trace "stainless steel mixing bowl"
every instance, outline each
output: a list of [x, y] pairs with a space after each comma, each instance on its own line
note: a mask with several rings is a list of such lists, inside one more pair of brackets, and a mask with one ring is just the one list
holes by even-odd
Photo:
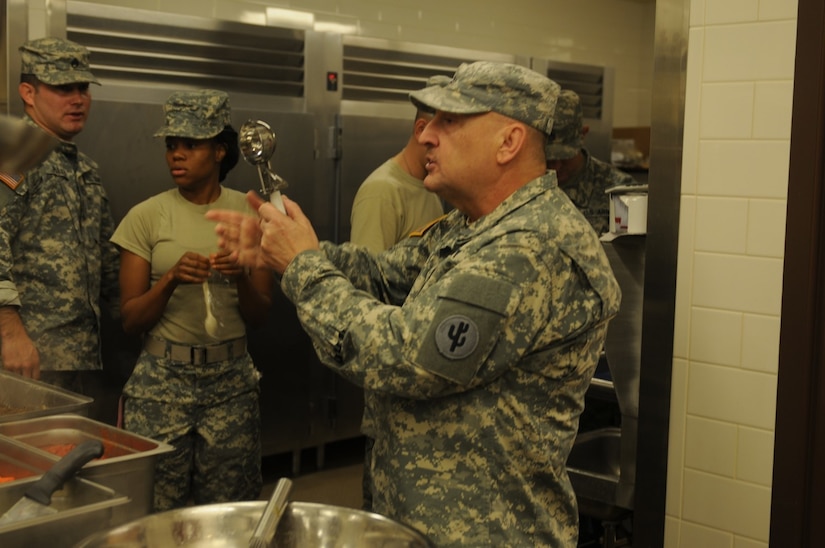
[[[150, 515], [113, 529], [92, 535], [77, 545], [77, 548], [119, 547], [124, 548], [165, 548], [170, 546], [193, 548], [246, 548], [266, 502], [256, 501], [197, 506]], [[286, 548], [434, 548], [433, 544], [420, 533], [406, 526], [376, 514], [348, 508], [307, 502], [290, 502], [278, 526], [275, 538], [269, 547]]]

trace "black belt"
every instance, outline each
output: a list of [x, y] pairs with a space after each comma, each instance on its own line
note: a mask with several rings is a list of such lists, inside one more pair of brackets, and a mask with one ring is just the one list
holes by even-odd
[[244, 337], [213, 345], [189, 345], [174, 343], [152, 337], [147, 337], [144, 343], [144, 351], [155, 356], [167, 358], [174, 361], [197, 365], [209, 364], [241, 357], [246, 353], [246, 341]]

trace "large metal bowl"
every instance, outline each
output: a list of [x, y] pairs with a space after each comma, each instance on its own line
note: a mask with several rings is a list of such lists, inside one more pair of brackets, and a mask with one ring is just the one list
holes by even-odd
[[[171, 546], [194, 548], [246, 548], [265, 505], [266, 501], [255, 501], [197, 506], [150, 515], [119, 527], [90, 536], [78, 544], [76, 548], [120, 547], [125, 548], [154, 548]], [[406, 526], [376, 514], [348, 508], [307, 502], [290, 502], [278, 526], [271, 548], [434, 548], [433, 544], [420, 533]]]

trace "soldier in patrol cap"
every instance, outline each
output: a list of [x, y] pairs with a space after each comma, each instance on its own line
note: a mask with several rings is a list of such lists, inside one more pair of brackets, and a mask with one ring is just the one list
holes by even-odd
[[122, 220], [111, 240], [121, 249], [122, 321], [127, 333], [140, 334], [145, 345], [124, 388], [124, 427], [129, 431], [173, 445], [174, 451], [159, 456], [155, 472], [154, 511], [170, 510], [190, 503], [203, 504], [257, 499], [262, 486], [258, 372], [246, 348], [246, 329], [266, 320], [271, 298], [272, 274], [264, 267], [247, 272], [227, 252], [218, 252], [212, 225], [203, 214], [214, 207], [251, 213], [243, 193], [220, 185], [239, 158], [238, 134], [231, 126], [229, 96], [223, 91], [206, 89], [173, 93], [163, 106], [163, 125], [154, 135], [165, 140], [167, 164], [175, 187], [134, 206]]
[[479, 62], [461, 65], [447, 85], [411, 92], [411, 99], [437, 111], [418, 139], [428, 148], [425, 187], [449, 201], [457, 209], [377, 256], [350, 244], [319, 243], [310, 223], [296, 203], [285, 198], [287, 216], [250, 194], [258, 219], [230, 212], [212, 212], [221, 245], [233, 250], [245, 264], [268, 265], [281, 275], [282, 292], [293, 302], [321, 360], [339, 374], [374, 393], [375, 442], [372, 453], [373, 510], [419, 529], [439, 547], [488, 546], [576, 547], [578, 507], [564, 466], [577, 432], [577, 423], [605, 336], [607, 323], [618, 311], [620, 290], [595, 232], [558, 187], [554, 173], [546, 170], [543, 145], [552, 128], [558, 84], [537, 73], [517, 65]]
[[20, 48], [22, 70], [18, 90], [23, 103], [26, 123], [37, 126], [60, 142], [42, 163], [16, 177], [3, 179], [0, 190], [0, 360], [5, 370], [48, 382], [95, 398], [89, 416], [112, 424], [116, 418], [117, 388], [111, 390], [101, 362], [100, 326], [107, 311], [111, 317], [118, 314], [118, 253], [109, 240], [114, 227], [107, 196], [97, 172], [97, 163], [78, 150], [72, 139], [83, 130], [91, 104], [89, 85], [98, 81], [90, 70], [88, 49], [78, 44], [59, 38], [43, 38], [25, 42]]
[[[423, 180], [426, 175], [426, 146], [418, 142], [418, 137], [434, 115], [434, 111], [423, 105], [416, 105], [412, 130], [404, 147], [372, 172], [360, 185], [352, 204], [350, 242], [365, 246], [374, 252], [383, 251], [407, 237], [410, 233], [443, 214], [444, 208], [440, 198], [424, 187]], [[373, 427], [371, 395], [368, 390], [365, 394], [365, 402], [361, 431], [365, 436], [366, 453], [363, 477], [363, 509], [371, 510], [371, 480], [369, 467], [370, 455], [373, 442]], [[443, 74], [429, 77], [425, 85], [444, 85], [451, 79]]]
[[609, 230], [609, 196], [605, 190], [615, 186], [639, 184], [628, 174], [623, 172], [611, 165], [592, 156], [584, 146], [583, 140], [590, 127], [584, 124], [580, 96], [571, 90], [562, 90], [557, 101], [554, 127], [545, 150], [548, 168], [555, 171], [561, 188], [585, 216], [599, 235]]

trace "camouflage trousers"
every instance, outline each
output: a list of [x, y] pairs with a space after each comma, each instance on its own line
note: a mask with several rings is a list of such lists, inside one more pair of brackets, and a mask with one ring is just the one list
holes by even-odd
[[172, 445], [175, 451], [159, 455], [155, 475], [154, 508], [156, 512], [182, 507], [192, 502], [196, 505], [257, 499], [262, 487], [259, 395], [258, 374], [248, 353], [239, 358], [208, 364], [194, 365], [154, 356], [142, 351], [131, 376], [124, 388], [124, 426], [126, 430]]

